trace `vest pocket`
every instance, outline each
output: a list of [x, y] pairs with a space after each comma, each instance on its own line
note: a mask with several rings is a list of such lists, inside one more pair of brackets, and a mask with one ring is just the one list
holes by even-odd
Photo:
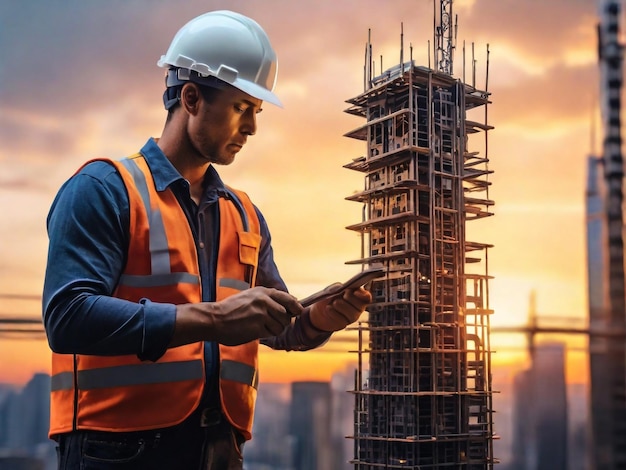
[[261, 236], [258, 234], [250, 232], [238, 232], [239, 244], [239, 259], [242, 264], [253, 266], [257, 266], [261, 240]]

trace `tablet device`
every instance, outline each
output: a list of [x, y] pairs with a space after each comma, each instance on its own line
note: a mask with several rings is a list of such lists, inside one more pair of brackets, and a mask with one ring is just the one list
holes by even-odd
[[385, 275], [385, 270], [379, 267], [375, 267], [360, 272], [356, 274], [347, 281], [342, 284], [320, 291], [298, 301], [303, 307], [307, 307], [319, 301], [327, 298], [336, 296], [346, 290], [359, 288], [374, 279], [379, 278]]

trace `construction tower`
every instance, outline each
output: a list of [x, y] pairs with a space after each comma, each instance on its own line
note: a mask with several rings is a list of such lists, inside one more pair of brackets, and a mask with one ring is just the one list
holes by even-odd
[[358, 365], [355, 381], [354, 458], [351, 462], [355, 469], [492, 469], [494, 465], [491, 372], [489, 337], [490, 308], [489, 303], [488, 244], [466, 240], [466, 221], [490, 217], [493, 203], [489, 198], [487, 145], [489, 93], [451, 76], [451, 42], [444, 36], [450, 29], [451, 1], [441, 1], [441, 21], [449, 26], [436, 29], [441, 36], [436, 48], [437, 69], [415, 65], [412, 57], [405, 63], [401, 44], [400, 64], [375, 76], [370, 39], [366, 46], [364, 92], [350, 100], [346, 112], [367, 119], [365, 124], [345, 135], [365, 142], [365, 154], [344, 167], [364, 173], [364, 189], [346, 199], [363, 204], [362, 221], [347, 228], [362, 234], [362, 257], [348, 263], [384, 267], [386, 275], [372, 283], [373, 302], [369, 308], [369, 318], [354, 328], [358, 331]]
[[589, 318], [589, 353], [591, 386], [590, 401], [592, 460], [591, 469], [596, 470], [626, 470], [626, 361], [624, 335], [626, 328], [626, 298], [625, 293], [623, 191], [624, 171], [621, 130], [621, 99], [623, 79], [623, 45], [620, 41], [621, 0], [599, 0], [598, 46], [600, 73], [600, 98], [603, 139], [601, 156], [590, 156], [588, 160], [587, 207], [587, 250]]

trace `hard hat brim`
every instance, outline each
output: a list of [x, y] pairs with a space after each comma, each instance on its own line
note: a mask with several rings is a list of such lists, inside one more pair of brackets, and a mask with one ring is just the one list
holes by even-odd
[[237, 88], [253, 97], [261, 100], [265, 102], [268, 102], [277, 106], [283, 109], [283, 105], [279, 98], [272, 92], [258, 85], [249, 82], [244, 80], [236, 79], [231, 85]]

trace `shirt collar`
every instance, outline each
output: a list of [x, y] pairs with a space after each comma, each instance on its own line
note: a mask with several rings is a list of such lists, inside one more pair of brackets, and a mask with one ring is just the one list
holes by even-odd
[[[145, 158], [152, 173], [157, 191], [163, 191], [172, 184], [176, 182], [184, 179], [161, 150], [154, 138], [150, 138], [143, 147], [140, 152]], [[205, 175], [205, 198], [214, 199], [226, 193], [226, 187], [212, 164], [210, 165]]]
[[155, 139], [150, 138], [140, 151], [140, 152], [145, 158], [153, 177], [157, 191], [162, 191], [175, 182], [184, 179], [165, 155], [157, 144]]
[[205, 175], [204, 185], [205, 189], [204, 194], [204, 201], [208, 203], [212, 203], [216, 201], [219, 197], [224, 197], [227, 193], [226, 187], [215, 168], [214, 169], [214, 165], [210, 165]]

